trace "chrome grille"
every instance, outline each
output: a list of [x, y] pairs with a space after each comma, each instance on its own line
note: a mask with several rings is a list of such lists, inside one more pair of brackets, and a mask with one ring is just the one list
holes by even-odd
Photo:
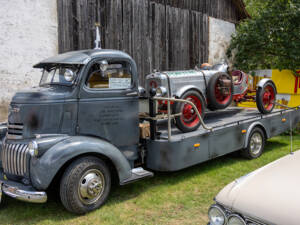
[[26, 144], [5, 144], [3, 149], [2, 152], [2, 161], [4, 172], [10, 174], [16, 175], [23, 176], [27, 173], [27, 162], [29, 157], [28, 150], [29, 152], [28, 145]]
[[7, 136], [9, 139], [22, 139], [23, 135], [23, 124], [19, 123], [8, 123], [8, 127]]

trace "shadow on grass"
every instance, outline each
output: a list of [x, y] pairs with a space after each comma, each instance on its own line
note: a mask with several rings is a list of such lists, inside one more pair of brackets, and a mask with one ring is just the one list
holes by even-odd
[[[249, 161], [243, 158], [237, 153], [233, 153], [197, 165], [180, 171], [167, 173], [165, 172], [156, 172], [153, 178], [124, 186], [114, 186], [110, 196], [106, 204], [108, 207], [137, 197], [148, 189], [158, 186], [171, 185], [180, 183], [187, 179], [214, 171], [219, 171], [223, 169], [234, 165], [243, 161]], [[0, 210], [0, 221], [11, 224], [33, 224], [43, 222], [47, 223], [49, 220], [53, 222], [62, 223], [79, 217], [66, 211], [60, 202], [58, 194], [51, 192], [49, 196], [49, 201], [45, 204], [32, 204], [20, 202], [13, 199], [9, 199], [5, 207]], [[269, 152], [275, 149], [288, 147], [286, 139], [283, 141], [271, 140], [266, 143], [265, 152]]]

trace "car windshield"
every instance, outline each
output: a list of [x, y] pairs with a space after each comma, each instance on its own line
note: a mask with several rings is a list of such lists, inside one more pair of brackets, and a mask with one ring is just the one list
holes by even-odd
[[78, 67], [74, 66], [66, 65], [68, 66], [58, 65], [60, 66], [46, 67], [44, 68], [42, 73], [42, 77], [40, 82], [40, 86], [51, 85], [62, 85], [69, 86], [73, 85], [76, 79], [79, 69]]

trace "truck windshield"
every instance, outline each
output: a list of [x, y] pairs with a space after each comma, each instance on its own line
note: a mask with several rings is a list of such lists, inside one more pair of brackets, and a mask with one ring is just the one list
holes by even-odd
[[79, 68], [75, 66], [54, 66], [56, 67], [44, 68], [43, 70], [42, 77], [40, 82], [40, 86], [51, 85], [62, 85], [69, 86], [73, 85], [74, 82], [77, 76], [77, 74], [79, 70]]

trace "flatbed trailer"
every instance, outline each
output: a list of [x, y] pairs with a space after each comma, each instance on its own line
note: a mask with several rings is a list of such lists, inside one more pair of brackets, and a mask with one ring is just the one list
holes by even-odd
[[299, 108], [283, 109], [275, 109], [272, 113], [265, 115], [261, 114], [257, 109], [232, 107], [227, 109], [207, 113], [203, 122], [213, 130], [208, 130], [201, 127], [196, 131], [187, 133], [183, 133], [174, 126], [171, 127], [172, 136], [169, 141], [166, 120], [158, 122], [157, 127], [157, 137], [153, 140], [149, 139], [147, 142], [147, 167], [155, 171], [176, 171], [226, 154], [248, 148], [250, 135], [255, 128], [259, 128], [263, 131], [265, 140], [280, 134], [288, 130], [300, 121], [300, 112]]

